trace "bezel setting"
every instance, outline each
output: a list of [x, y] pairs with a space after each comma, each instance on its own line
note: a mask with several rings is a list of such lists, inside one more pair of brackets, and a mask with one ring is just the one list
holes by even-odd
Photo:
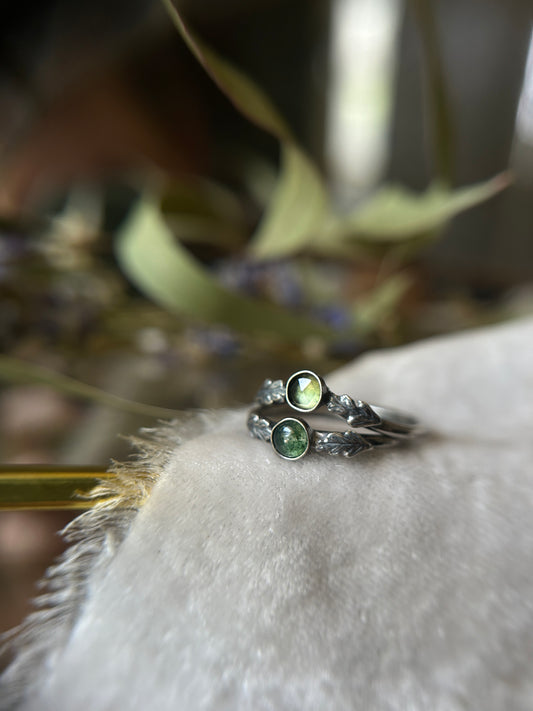
[[[312, 412], [323, 404], [325, 393], [327, 392], [327, 388], [322, 378], [312, 371], [308, 370], [301, 370], [291, 375], [287, 380], [285, 388], [285, 399], [287, 404], [294, 410], [307, 413]], [[310, 407], [302, 407], [295, 403], [291, 397], [291, 389], [294, 381], [303, 376], [307, 376], [311, 381], [315, 381], [319, 389], [318, 398], [315, 403]]]
[[[277, 455], [284, 459], [291, 461], [296, 461], [306, 455], [309, 450], [311, 442], [311, 431], [307, 423], [299, 418], [290, 417], [286, 417], [275, 424], [272, 428], [270, 439], [273, 448]], [[278, 449], [275, 443], [276, 437], [276, 431], [280, 429], [283, 426], [287, 426], [288, 423], [297, 424], [299, 429], [305, 433], [306, 441], [306, 445], [304, 450], [296, 456], [289, 456]]]

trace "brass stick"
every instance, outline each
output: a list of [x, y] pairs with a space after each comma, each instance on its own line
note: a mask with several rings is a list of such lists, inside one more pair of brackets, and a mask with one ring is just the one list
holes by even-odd
[[113, 479], [115, 475], [100, 467], [77, 467], [34, 465], [9, 465], [0, 467], [0, 511], [11, 510], [72, 510], [91, 509], [96, 501], [83, 499], [76, 496], [87, 492], [100, 481]]

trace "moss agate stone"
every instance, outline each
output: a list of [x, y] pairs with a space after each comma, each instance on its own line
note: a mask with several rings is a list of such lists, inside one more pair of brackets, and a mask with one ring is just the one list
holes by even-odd
[[287, 418], [277, 423], [273, 428], [271, 438], [272, 445], [277, 454], [284, 458], [293, 460], [302, 457], [307, 451], [309, 447], [309, 436], [306, 428], [299, 420], [291, 418]]
[[303, 371], [293, 375], [288, 381], [286, 389], [286, 399], [289, 405], [294, 408], [301, 411], [311, 411], [318, 407], [322, 398], [322, 385], [319, 378], [313, 373], [309, 371]]

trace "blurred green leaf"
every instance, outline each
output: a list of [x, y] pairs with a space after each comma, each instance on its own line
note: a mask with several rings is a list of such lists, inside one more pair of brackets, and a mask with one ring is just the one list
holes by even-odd
[[145, 404], [123, 398], [112, 394], [95, 387], [49, 369], [26, 361], [11, 357], [0, 355], [0, 379], [10, 382], [23, 383], [33, 383], [46, 385], [56, 390], [80, 399], [89, 401], [110, 408], [133, 414], [161, 419], [173, 418], [180, 414], [179, 411]]
[[316, 336], [330, 340], [336, 335], [328, 328], [305, 317], [290, 313], [286, 309], [240, 295], [226, 289], [215, 280], [174, 237], [164, 220], [160, 210], [154, 203], [147, 200], [140, 202], [119, 234], [116, 243], [116, 254], [122, 270], [141, 291], [158, 304], [179, 315], [212, 324], [224, 324], [246, 335], [267, 335], [290, 342], [299, 342], [308, 336]]
[[231, 251], [242, 248], [247, 238], [247, 224], [242, 205], [232, 192], [211, 181], [196, 179], [184, 181], [174, 181], [164, 188], [160, 201], [162, 211], [167, 222], [171, 227], [174, 235], [186, 243], [199, 243], [212, 245]]
[[432, 237], [449, 220], [457, 214], [486, 200], [504, 188], [510, 181], [505, 173], [483, 183], [462, 188], [453, 191], [439, 183], [433, 184], [425, 193], [417, 194], [400, 187], [384, 187], [345, 217], [333, 214], [323, 180], [314, 164], [298, 145], [286, 123], [268, 97], [244, 74], [218, 55], [192, 32], [170, 0], [162, 0], [178, 30], [192, 52], [208, 73], [241, 113], [280, 140], [282, 147], [282, 168], [279, 179], [262, 220], [251, 242], [250, 252], [255, 258], [266, 259], [285, 258], [305, 250], [332, 257], [349, 255], [357, 243], [392, 243], [425, 236]]
[[164, 216], [166, 221], [172, 229], [173, 234], [183, 242], [190, 244], [208, 244], [228, 250], [233, 251], [239, 247], [242, 247], [242, 233], [231, 225], [225, 224], [216, 218], [182, 214], [184, 215], [173, 214]]
[[391, 243], [431, 233], [444, 226], [446, 222], [458, 214], [487, 200], [505, 188], [509, 183], [508, 173], [503, 173], [485, 182], [453, 190], [446, 188], [439, 184], [431, 185], [426, 192], [418, 194], [401, 187], [389, 186], [383, 187], [345, 218], [337, 218], [326, 232], [316, 239], [312, 247], [326, 248], [338, 244], [348, 244], [352, 241], [362, 241]]
[[282, 165], [280, 175], [272, 197], [252, 242], [251, 252], [255, 257], [265, 259], [293, 254], [305, 247], [311, 233], [320, 229], [329, 210], [327, 194], [323, 180], [315, 165], [298, 145], [285, 121], [264, 92], [239, 70], [222, 58], [198, 38], [185, 24], [182, 17], [170, 0], [162, 0], [185, 42], [204, 68], [239, 111], [257, 125], [277, 138], [282, 143]]
[[304, 153], [292, 144], [286, 144], [283, 151], [283, 166], [281, 175], [266, 213], [253, 238], [250, 247], [250, 252], [253, 257], [261, 259], [282, 258], [302, 251], [308, 246], [312, 235], [319, 234], [329, 213], [328, 200], [321, 177]]
[[206, 71], [223, 92], [243, 115], [247, 116], [251, 121], [276, 137], [281, 141], [293, 142], [294, 139], [288, 126], [267, 95], [249, 78], [202, 41], [185, 23], [181, 14], [174, 6], [171, 0], [162, 0], [171, 18], [188, 47]]
[[164, 186], [161, 197], [161, 206], [164, 213], [169, 214], [175, 213], [197, 215], [215, 218], [237, 224], [244, 224], [245, 217], [242, 205], [233, 192], [214, 181], [203, 178], [196, 178], [187, 177], [187, 179], [173, 181]]
[[399, 272], [390, 277], [376, 287], [369, 293], [358, 300], [353, 310], [354, 324], [356, 332], [363, 336], [367, 336], [377, 330], [394, 316], [402, 299], [412, 284], [411, 278], [407, 274]]

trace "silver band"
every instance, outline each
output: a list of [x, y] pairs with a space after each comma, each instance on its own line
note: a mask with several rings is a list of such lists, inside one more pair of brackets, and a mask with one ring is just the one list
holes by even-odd
[[383, 434], [359, 433], [353, 430], [343, 432], [337, 431], [321, 431], [312, 429], [302, 418], [284, 418], [278, 422], [263, 416], [257, 410], [252, 410], [249, 414], [247, 424], [250, 434], [256, 438], [268, 442], [272, 442], [272, 432], [275, 427], [288, 421], [299, 421], [307, 431], [308, 443], [304, 450], [296, 456], [286, 456], [274, 447], [277, 454], [283, 458], [293, 460], [298, 459], [311, 451], [337, 456], [352, 457], [362, 452], [379, 447], [387, 447], [394, 446], [397, 442], [392, 438]]
[[[299, 371], [289, 377], [286, 383], [281, 380], [266, 380], [257, 393], [254, 407], [249, 413], [247, 425], [252, 436], [265, 441], [270, 441], [276, 453], [287, 459], [299, 459], [310, 451], [351, 457], [361, 452], [378, 447], [390, 446], [422, 434], [424, 430], [417, 419], [399, 410], [371, 405], [361, 400], [355, 400], [347, 395], [337, 395], [329, 390], [324, 380], [313, 371]], [[313, 415], [339, 416], [353, 429], [344, 432], [313, 429], [305, 420], [290, 411]]]
[[[265, 380], [258, 392], [255, 399], [255, 405], [260, 408], [269, 407], [276, 405], [286, 405], [300, 412], [314, 413], [324, 407], [329, 414], [336, 415], [344, 419], [350, 427], [370, 429], [397, 438], [410, 438], [420, 435], [424, 430], [419, 421], [414, 417], [399, 410], [372, 405], [360, 400], [355, 400], [347, 394], [337, 395], [330, 390], [323, 379], [312, 371], [298, 371], [289, 377], [286, 383], [282, 380]], [[316, 404], [304, 409], [295, 405], [291, 400], [290, 391], [291, 385], [296, 379], [315, 379], [315, 389], [321, 393], [315, 398]]]

